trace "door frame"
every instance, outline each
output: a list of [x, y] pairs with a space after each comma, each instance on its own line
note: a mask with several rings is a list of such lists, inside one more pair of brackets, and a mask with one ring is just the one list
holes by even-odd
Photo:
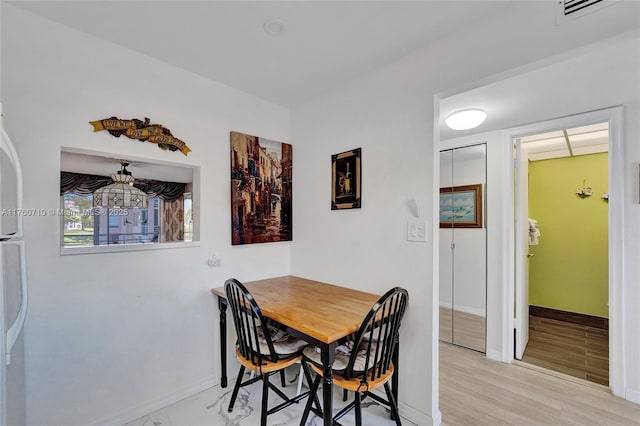
[[[529, 251], [528, 240], [523, 233], [529, 228], [527, 221], [529, 217], [529, 160], [528, 151], [522, 146], [521, 137], [513, 138], [511, 144], [514, 148], [514, 169], [515, 177], [514, 182], [515, 186], [514, 197], [515, 208], [514, 221], [515, 230], [514, 241], [514, 256], [515, 268], [514, 283], [515, 287], [514, 300], [514, 327], [515, 331], [514, 354], [515, 359], [522, 359], [529, 339], [529, 316], [528, 312], [529, 300], [529, 261], [528, 257]], [[520, 318], [519, 313], [523, 314]]]
[[608, 279], [609, 283], [609, 387], [615, 396], [625, 398], [625, 373], [626, 369], [624, 351], [624, 275], [623, 271], [624, 261], [623, 239], [624, 233], [624, 202], [623, 107], [617, 106], [530, 124], [505, 130], [503, 137], [504, 147], [509, 150], [509, 160], [505, 162], [503, 171], [510, 176], [511, 191], [507, 191], [504, 205], [506, 218], [513, 218], [509, 222], [505, 253], [510, 253], [510, 260], [506, 265], [506, 276], [514, 278], [503, 282], [504, 287], [503, 310], [507, 315], [504, 319], [503, 342], [508, 342], [503, 348], [503, 358], [510, 362], [514, 361], [513, 350], [515, 343], [513, 330], [515, 326], [514, 312], [516, 264], [515, 227], [516, 210], [515, 205], [515, 175], [513, 141], [519, 137], [561, 129], [575, 127], [607, 121], [609, 125], [609, 213], [608, 217], [609, 237], [608, 257], [609, 263]]

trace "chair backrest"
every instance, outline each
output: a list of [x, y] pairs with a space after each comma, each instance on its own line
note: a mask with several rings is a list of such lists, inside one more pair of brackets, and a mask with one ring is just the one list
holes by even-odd
[[351, 353], [347, 366], [343, 374], [348, 379], [362, 376], [362, 382], [372, 381], [384, 375], [388, 371], [398, 339], [400, 325], [405, 312], [408, 301], [408, 292], [402, 288], [396, 286], [383, 295], [373, 306], [365, 318], [355, 336]]
[[[225, 290], [230, 308], [233, 318], [237, 336], [237, 343], [238, 349], [243, 357], [251, 361], [254, 365], [259, 366], [264, 364], [264, 360], [278, 362], [278, 357], [274, 348], [270, 333], [265, 319], [257, 303], [251, 294], [242, 283], [237, 280], [232, 278], [225, 281]], [[265, 341], [261, 346], [261, 340]]]

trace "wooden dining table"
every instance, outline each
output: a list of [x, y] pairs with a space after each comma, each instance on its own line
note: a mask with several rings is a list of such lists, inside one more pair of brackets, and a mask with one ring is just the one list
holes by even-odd
[[[257, 302], [264, 316], [283, 325], [290, 334], [320, 348], [323, 367], [323, 418], [325, 426], [332, 426], [333, 398], [333, 373], [331, 368], [335, 358], [335, 349], [341, 340], [358, 330], [365, 317], [380, 296], [375, 294], [294, 276], [283, 276], [243, 283]], [[226, 356], [226, 316], [227, 302], [224, 287], [218, 287], [211, 290], [218, 300], [220, 315], [221, 387], [227, 387]], [[392, 359], [396, 370], [392, 378], [392, 391], [397, 402], [398, 344]]]

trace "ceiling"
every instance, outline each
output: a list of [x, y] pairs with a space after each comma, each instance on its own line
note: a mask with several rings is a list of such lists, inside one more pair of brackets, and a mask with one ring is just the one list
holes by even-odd
[[523, 150], [524, 148], [528, 154], [529, 161], [534, 161], [591, 154], [608, 152], [609, 134], [608, 122], [561, 130], [523, 137], [521, 139]]
[[[3, 0], [3, 4], [8, 3], [64, 25], [122, 46], [285, 107], [293, 107], [412, 52], [453, 34], [459, 29], [487, 18], [515, 5], [517, 1], [203, 1], [107, 1], [103, 0], [57, 1]], [[583, 104], [594, 109], [618, 104], [632, 95], [627, 83], [637, 78], [640, 56], [628, 53], [638, 46], [633, 40], [594, 54], [569, 54], [570, 60], [555, 57], [551, 63], [536, 64], [464, 92], [451, 94], [439, 101], [439, 120], [440, 141], [516, 126], [566, 115], [571, 111], [561, 109], [572, 99], [591, 98]], [[465, 131], [448, 129], [443, 120], [453, 111], [478, 106], [488, 112], [487, 120], [478, 128]], [[285, 25], [284, 33], [276, 36], [265, 33], [263, 26], [269, 19], [277, 19]], [[640, 2], [619, 2], [617, 8], [626, 3], [628, 16], [640, 13]], [[598, 97], [585, 89], [597, 85]], [[559, 74], [572, 77], [568, 79], [556, 78]], [[594, 26], [593, 33], [604, 30]]]
[[[46, 18], [254, 95], [276, 104], [291, 107], [430, 44], [435, 41], [511, 6], [512, 1], [36, 1], [3, 1]], [[285, 32], [276, 36], [267, 34], [262, 27], [268, 19], [280, 20], [285, 26]]]
[[[441, 141], [467, 137], [488, 132], [519, 127], [528, 124], [541, 122], [578, 113], [596, 110], [635, 101], [637, 90], [633, 90], [640, 82], [640, 55], [629, 53], [638, 51], [639, 42], [636, 32], [630, 32], [620, 38], [605, 40], [594, 48], [572, 52], [541, 64], [535, 64], [531, 69], [440, 99], [439, 104], [439, 121], [438, 125]], [[459, 131], [448, 128], [445, 123], [446, 117], [454, 112], [469, 108], [480, 108], [488, 114], [486, 120], [477, 128]], [[640, 1], [632, 6], [640, 6]]]
[[[600, 153], [609, 152], [609, 126], [607, 122], [525, 136], [520, 138], [522, 150], [527, 153], [528, 161], [535, 161]], [[454, 153], [456, 162], [470, 161], [485, 158], [487, 146], [483, 143], [441, 151], [441, 161], [452, 161], [453, 157], [446, 159], [448, 153]]]
[[121, 161], [125, 161], [129, 163], [128, 169], [136, 179], [148, 179], [159, 180], [169, 182], [177, 182], [186, 183], [193, 182], [193, 168], [188, 166], [183, 166], [172, 164], [164, 164], [145, 161], [132, 160], [124, 158], [118, 158], [101, 155], [93, 155], [82, 152], [74, 152], [70, 149], [61, 151], [61, 157], [60, 162], [62, 171], [108, 176], [115, 173], [121, 169]]

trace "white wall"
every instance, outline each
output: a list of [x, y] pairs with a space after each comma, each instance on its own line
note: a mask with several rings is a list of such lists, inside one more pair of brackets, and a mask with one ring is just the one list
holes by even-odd
[[[293, 110], [291, 136], [298, 149], [296, 156], [295, 230], [296, 240], [292, 243], [291, 270], [293, 274], [312, 277], [377, 292], [397, 284], [405, 286], [410, 291], [410, 306], [401, 332], [400, 389], [401, 412], [421, 425], [439, 422], [437, 387], [438, 378], [437, 363], [437, 330], [434, 312], [438, 303], [438, 289], [434, 282], [438, 267], [437, 256], [430, 245], [406, 242], [406, 222], [411, 216], [405, 202], [415, 197], [422, 203], [428, 222], [433, 223], [434, 188], [433, 169], [438, 167], [434, 160], [433, 98], [436, 94], [471, 86], [506, 71], [638, 26], [636, 5], [622, 3], [558, 27], [553, 22], [553, 2], [519, 2], [490, 19], [463, 29], [453, 36], [342, 86]], [[330, 211], [330, 155], [356, 147], [362, 147], [363, 183], [362, 210]], [[497, 316], [487, 319], [488, 337], [498, 344], [493, 355], [499, 357], [505, 343], [500, 336], [492, 336], [502, 332]], [[489, 292], [488, 303], [502, 303], [503, 294]], [[494, 156], [487, 168], [500, 167], [500, 158]], [[502, 247], [489, 242], [489, 253]], [[501, 182], [508, 182], [508, 176], [500, 176]], [[501, 221], [495, 225], [504, 231]]]
[[[218, 309], [209, 289], [220, 286], [232, 275], [242, 280], [289, 274], [289, 242], [236, 248], [230, 246], [229, 131], [236, 130], [283, 142], [289, 142], [289, 111], [232, 89], [31, 15], [6, 3], [2, 5], [2, 96], [5, 124], [21, 159], [25, 177], [25, 208], [59, 208], [60, 146], [67, 146], [146, 158], [201, 166], [201, 245], [197, 247], [137, 252], [60, 256], [60, 217], [28, 217], [25, 222], [30, 288], [30, 305], [26, 323], [27, 419], [29, 425], [76, 425], [100, 422], [119, 424], [212, 385], [219, 380]], [[187, 158], [178, 152], [165, 152], [150, 144], [93, 132], [89, 121], [110, 117], [150, 119], [166, 126], [193, 149]], [[220, 269], [206, 266], [209, 251], [216, 251], [222, 262]]]

